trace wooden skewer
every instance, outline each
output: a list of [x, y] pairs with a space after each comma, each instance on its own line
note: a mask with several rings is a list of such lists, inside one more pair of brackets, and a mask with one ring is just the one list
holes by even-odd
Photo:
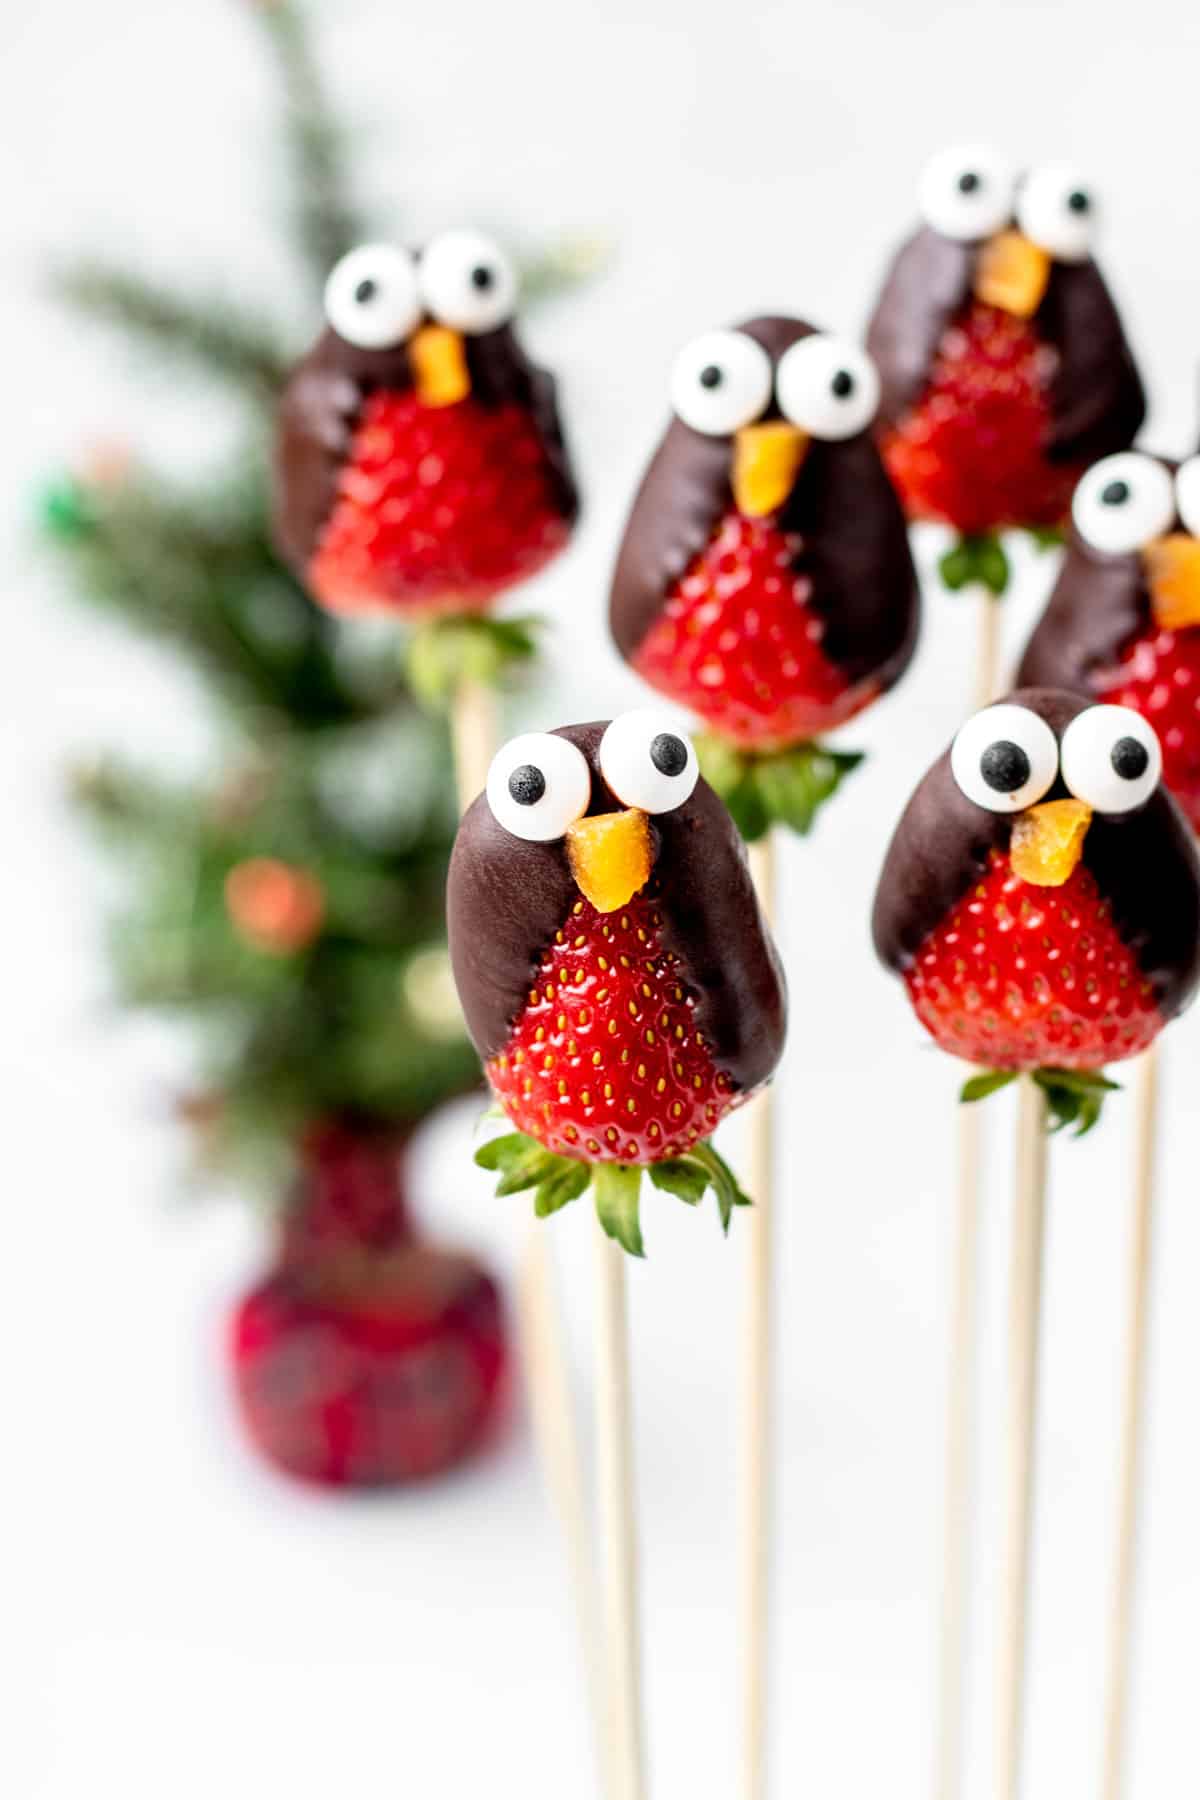
[[1118, 1800], [1124, 1784], [1125, 1744], [1136, 1567], [1139, 1487], [1145, 1389], [1155, 1184], [1158, 1142], [1159, 1054], [1153, 1047], [1142, 1060], [1137, 1106], [1134, 1205], [1120, 1459], [1118, 1518], [1110, 1626], [1102, 1793], [1105, 1800]]
[[[738, 1540], [741, 1552], [741, 1643], [743, 1710], [743, 1800], [764, 1800], [767, 1790], [768, 1683], [774, 1456], [773, 1288], [774, 1284], [773, 1149], [774, 1145], [772, 1089], [767, 1088], [748, 1108], [747, 1190], [754, 1203], [745, 1220], [748, 1237], [743, 1320], [741, 1503]], [[760, 904], [769, 924], [774, 915], [776, 871], [772, 834], [749, 846], [749, 862]]]
[[1030, 1076], [1021, 1079], [1017, 1163], [1017, 1185], [1013, 1224], [1009, 1333], [1009, 1403], [1004, 1560], [1000, 1572], [1000, 1631], [998, 1651], [995, 1800], [1018, 1800], [1021, 1767], [1034, 1480], [1038, 1376], [1047, 1169], [1046, 1098]]
[[605, 1234], [597, 1218], [594, 1225], [596, 1364], [596, 1437], [608, 1658], [612, 1793], [615, 1800], [645, 1800], [645, 1783], [638, 1592], [638, 1549], [634, 1495], [633, 1428], [626, 1292], [625, 1251]]

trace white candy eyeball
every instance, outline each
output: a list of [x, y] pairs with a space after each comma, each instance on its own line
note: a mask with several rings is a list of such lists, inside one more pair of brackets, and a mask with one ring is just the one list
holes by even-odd
[[1090, 253], [1097, 216], [1097, 202], [1087, 182], [1069, 164], [1055, 163], [1036, 168], [1021, 185], [1016, 200], [1016, 219], [1024, 235], [1060, 263], [1084, 262]]
[[655, 709], [636, 709], [617, 718], [606, 729], [598, 752], [599, 767], [609, 788], [624, 805], [651, 814], [663, 814], [677, 809], [691, 797], [699, 778], [699, 762], [689, 737]]
[[951, 754], [952, 773], [959, 788], [970, 801], [994, 813], [1015, 813], [1035, 805], [1051, 789], [1059, 772], [1059, 747], [1053, 730], [1038, 714], [1015, 704], [1001, 703], [978, 712], [963, 725], [954, 741]]
[[401, 343], [417, 325], [422, 311], [413, 261], [404, 250], [385, 244], [369, 244], [357, 247], [339, 260], [328, 277], [324, 297], [325, 313], [330, 326], [343, 340], [362, 349], [387, 349]]
[[819, 440], [843, 440], [860, 433], [873, 422], [879, 404], [880, 382], [876, 367], [867, 353], [851, 342], [818, 333], [798, 341], [782, 356], [776, 375], [776, 390], [781, 411], [791, 422]]
[[742, 332], [728, 330], [707, 333], [688, 344], [676, 358], [671, 379], [671, 404], [676, 415], [691, 428], [708, 436], [727, 436], [758, 419], [770, 403], [774, 375], [769, 355], [756, 341]]
[[513, 836], [531, 842], [548, 842], [563, 838], [570, 826], [586, 814], [591, 794], [591, 772], [585, 755], [567, 739], [547, 733], [527, 733], [514, 738], [497, 752], [490, 767], [486, 790], [488, 804], [498, 824]]
[[1200, 537], [1200, 456], [1196, 456], [1184, 463], [1177, 472], [1175, 479], [1177, 510], [1186, 530], [1196, 537]]
[[919, 190], [920, 210], [927, 225], [940, 234], [961, 242], [985, 239], [1011, 222], [1016, 181], [1014, 168], [994, 150], [981, 146], [948, 147], [934, 156], [924, 169]]
[[510, 262], [494, 241], [482, 233], [464, 229], [444, 233], [433, 241], [423, 253], [417, 271], [420, 293], [426, 309], [438, 323], [469, 335], [477, 335], [496, 329], [513, 317], [517, 298], [518, 279]]
[[1078, 715], [1063, 735], [1061, 753], [1063, 779], [1072, 794], [1101, 814], [1122, 814], [1146, 804], [1158, 787], [1162, 772], [1162, 750], [1157, 734], [1146, 718], [1128, 708], [1112, 705], [1097, 705]]
[[1176, 515], [1176, 492], [1169, 471], [1152, 457], [1128, 451], [1104, 459], [1089, 469], [1077, 485], [1072, 502], [1072, 518], [1080, 537], [1092, 548], [1110, 554], [1128, 554], [1142, 549], [1169, 530]]

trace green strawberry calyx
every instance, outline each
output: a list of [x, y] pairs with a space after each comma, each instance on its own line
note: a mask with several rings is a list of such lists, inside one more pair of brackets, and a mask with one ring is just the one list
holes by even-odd
[[728, 808], [743, 838], [750, 843], [762, 838], [774, 824], [780, 824], [803, 836], [810, 833], [823, 806], [835, 795], [846, 778], [864, 761], [864, 753], [833, 750], [815, 741], [806, 741], [780, 751], [760, 752], [744, 750], [715, 734], [698, 734], [694, 740], [702, 772]]
[[[1100, 1120], [1105, 1100], [1109, 1093], [1120, 1091], [1120, 1084], [1112, 1081], [1101, 1071], [1077, 1071], [1052, 1068], [1041, 1068], [1031, 1072], [1031, 1078], [1044, 1094], [1046, 1102], [1046, 1130], [1053, 1134], [1069, 1129], [1072, 1136], [1081, 1137], [1091, 1131]], [[1018, 1072], [1007, 1070], [985, 1070], [969, 1078], [961, 1090], [960, 1099], [965, 1104], [977, 1103], [1019, 1080]]]
[[543, 621], [532, 617], [499, 619], [485, 614], [457, 613], [438, 616], [419, 626], [408, 643], [406, 659], [408, 678], [416, 697], [431, 710], [444, 711], [461, 688], [467, 685], [501, 686], [516, 666], [526, 664], [537, 655], [537, 633]]
[[533, 1190], [535, 1215], [542, 1219], [557, 1212], [591, 1188], [597, 1215], [605, 1232], [633, 1257], [645, 1255], [640, 1219], [640, 1201], [643, 1177], [648, 1177], [651, 1185], [696, 1207], [711, 1188], [716, 1198], [723, 1230], [728, 1233], [735, 1207], [751, 1205], [726, 1162], [706, 1139], [678, 1157], [645, 1165], [579, 1161], [553, 1153], [527, 1134], [516, 1132], [491, 1138], [474, 1153], [476, 1165], [498, 1174], [497, 1197]]

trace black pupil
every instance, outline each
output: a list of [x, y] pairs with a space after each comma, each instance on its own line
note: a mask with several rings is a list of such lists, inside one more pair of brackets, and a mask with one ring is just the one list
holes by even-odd
[[701, 370], [699, 377], [700, 385], [704, 388], [710, 390], [717, 388], [723, 380], [722, 370], [716, 364], [710, 364]]
[[836, 372], [831, 383], [832, 392], [838, 399], [845, 399], [853, 393], [855, 385], [854, 378], [848, 371], [843, 369]]
[[680, 775], [687, 765], [688, 753], [686, 744], [676, 735], [664, 732], [657, 735], [650, 746], [650, 758], [656, 769], [665, 776], [672, 777]]
[[1119, 506], [1125, 504], [1130, 497], [1130, 489], [1128, 483], [1122, 480], [1117, 480], [1107, 484], [1100, 495], [1102, 503], [1108, 506]]
[[377, 282], [373, 279], [367, 278], [360, 281], [354, 291], [354, 299], [361, 304], [366, 304], [374, 298], [377, 292]]
[[983, 753], [980, 766], [984, 782], [993, 790], [1000, 793], [1014, 793], [1029, 781], [1032, 771], [1028, 755], [1021, 747], [1011, 741], [1001, 740], [990, 745]]
[[482, 264], [476, 266], [472, 269], [470, 278], [473, 286], [480, 291], [485, 291], [492, 286], [494, 278], [492, 268]]
[[1132, 737], [1124, 737], [1115, 744], [1111, 753], [1112, 768], [1120, 778], [1131, 782], [1140, 779], [1149, 767], [1150, 755], [1144, 744]]
[[974, 171], [965, 171], [958, 179], [959, 190], [964, 194], [971, 194], [977, 191], [981, 184], [981, 177]]
[[1067, 203], [1070, 210], [1078, 214], [1086, 214], [1090, 209], [1090, 197], [1084, 190], [1075, 190], [1068, 197]]
[[546, 791], [546, 781], [543, 773], [536, 765], [527, 764], [517, 767], [510, 775], [508, 781], [508, 791], [514, 802], [523, 806], [533, 806], [542, 799]]

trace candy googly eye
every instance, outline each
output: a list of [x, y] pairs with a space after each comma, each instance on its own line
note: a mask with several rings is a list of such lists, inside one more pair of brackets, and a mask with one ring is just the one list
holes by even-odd
[[1025, 236], [1056, 260], [1065, 263], [1083, 262], [1089, 256], [1097, 218], [1097, 203], [1092, 191], [1076, 169], [1063, 162], [1038, 167], [1021, 185], [1016, 200], [1016, 220]]
[[654, 815], [673, 811], [690, 799], [699, 778], [699, 763], [690, 738], [653, 708], [635, 710], [614, 720], [605, 731], [597, 757], [607, 786], [624, 805]]
[[985, 239], [1011, 222], [1016, 181], [1013, 167], [995, 151], [984, 146], [952, 147], [935, 154], [924, 170], [919, 189], [921, 213], [927, 225], [940, 234], [958, 241], [970, 242]]
[[709, 436], [728, 436], [758, 419], [767, 408], [772, 395], [773, 373], [769, 355], [754, 339], [738, 331], [713, 331], [694, 340], [682, 350], [676, 360], [671, 379], [671, 404], [676, 415], [692, 429]]
[[836, 441], [849, 438], [866, 429], [875, 418], [880, 398], [880, 381], [876, 367], [866, 352], [846, 340], [816, 333], [793, 344], [780, 360], [776, 376], [776, 390], [781, 411], [790, 421], [817, 439]]
[[1063, 735], [1061, 751], [1062, 777], [1073, 796], [1102, 814], [1122, 814], [1143, 806], [1158, 788], [1162, 773], [1162, 752], [1158, 736], [1147, 720], [1131, 709], [1113, 705], [1097, 705], [1078, 715]]
[[324, 298], [326, 318], [333, 331], [346, 342], [363, 349], [389, 349], [401, 343], [417, 325], [422, 311], [413, 261], [405, 251], [389, 245], [371, 244], [357, 247], [339, 260], [328, 277]]
[[488, 804], [498, 824], [511, 835], [529, 842], [550, 842], [564, 837], [569, 827], [586, 813], [591, 797], [591, 772], [585, 755], [567, 739], [546, 733], [529, 733], [514, 738], [495, 755], [489, 771], [486, 790]]
[[1200, 538], [1200, 456], [1196, 456], [1184, 463], [1177, 472], [1175, 479], [1177, 509], [1185, 529], [1194, 536]]
[[495, 242], [482, 233], [464, 229], [444, 233], [431, 243], [421, 257], [417, 272], [420, 293], [427, 311], [438, 323], [469, 335], [478, 335], [498, 328], [510, 320], [515, 310], [518, 284], [513, 266]]
[[950, 765], [958, 788], [973, 803], [995, 813], [1018, 813], [1036, 804], [1052, 788], [1059, 771], [1059, 747], [1053, 730], [1038, 714], [1018, 705], [1002, 703], [978, 712], [963, 725], [953, 743]]
[[1081, 477], [1072, 501], [1072, 519], [1081, 538], [1094, 549], [1109, 554], [1129, 554], [1142, 549], [1169, 530], [1176, 514], [1176, 491], [1169, 471], [1152, 457], [1128, 451], [1103, 459]]

